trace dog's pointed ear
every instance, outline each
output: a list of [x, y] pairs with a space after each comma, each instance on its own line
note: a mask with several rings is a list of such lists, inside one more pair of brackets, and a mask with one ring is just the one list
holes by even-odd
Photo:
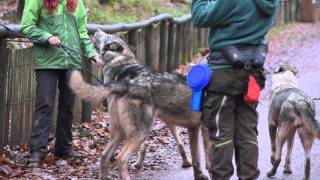
[[107, 35], [103, 30], [99, 29], [97, 29], [97, 33], [98, 33], [102, 35]]
[[95, 48], [99, 49], [99, 51], [101, 51], [105, 45], [104, 45], [105, 43], [104, 38], [107, 34], [100, 29], [99, 29], [95, 32], [94, 37], [94, 44]]
[[291, 70], [294, 75], [296, 75], [300, 72], [299, 71], [296, 67], [292, 67], [292, 69]]

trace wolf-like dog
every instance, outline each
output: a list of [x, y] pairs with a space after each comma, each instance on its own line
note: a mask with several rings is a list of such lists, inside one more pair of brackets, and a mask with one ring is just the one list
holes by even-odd
[[313, 100], [308, 95], [298, 88], [296, 76], [297, 72], [298, 72], [296, 68], [289, 65], [281, 65], [275, 72], [272, 77], [272, 84], [269, 108], [268, 120], [269, 122], [269, 130], [271, 142], [272, 153], [271, 157], [272, 169], [267, 174], [268, 177], [274, 176], [281, 161], [281, 153], [283, 145], [287, 140], [287, 153], [285, 163], [284, 173], [292, 173], [291, 164], [291, 156], [295, 133], [298, 131], [305, 153], [305, 171], [304, 180], [310, 180], [310, 152], [315, 138], [320, 138], [320, 129], [319, 122], [316, 121], [315, 116], [315, 106]]
[[[153, 71], [139, 64], [136, 58], [127, 45], [122, 39], [117, 36], [105, 33], [99, 30], [95, 34], [95, 44], [99, 51], [104, 63], [103, 69], [104, 81], [105, 86], [93, 86], [84, 82], [80, 73], [76, 70], [71, 74], [70, 85], [76, 94], [82, 98], [91, 102], [98, 102], [107, 98], [108, 102], [108, 110], [110, 114], [110, 123], [109, 130], [111, 135], [111, 139], [101, 156], [100, 179], [106, 179], [108, 175], [108, 165], [110, 160], [113, 156], [114, 152], [121, 142], [123, 142], [121, 150], [117, 157], [120, 175], [121, 179], [130, 179], [127, 169], [127, 164], [129, 156], [140, 147], [146, 148], [142, 145], [148, 136], [157, 117], [167, 124], [171, 130], [179, 146], [183, 159], [187, 163], [186, 156], [182, 144], [176, 131], [176, 125], [188, 128], [189, 135], [193, 169], [195, 179], [208, 179], [201, 171], [198, 143], [199, 144], [200, 119], [201, 113], [190, 111], [189, 104], [191, 97], [191, 92], [184, 81], [179, 80], [179, 77], [171, 74], [161, 74]], [[205, 152], [212, 144], [206, 135], [204, 137]], [[141, 154], [134, 166], [138, 167], [142, 165], [143, 158]], [[203, 135], [207, 134], [204, 128]]]

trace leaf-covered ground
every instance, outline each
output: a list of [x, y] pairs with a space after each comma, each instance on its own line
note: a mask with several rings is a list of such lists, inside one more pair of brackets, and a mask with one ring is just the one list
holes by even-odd
[[[81, 159], [71, 160], [66, 160], [58, 159], [53, 156], [53, 150], [54, 138], [51, 138], [49, 149], [49, 153], [45, 161], [38, 167], [31, 167], [25, 164], [25, 158], [29, 157], [28, 148], [26, 145], [22, 146], [17, 146], [11, 147], [7, 146], [4, 155], [0, 157], [0, 178], [19, 179], [74, 179], [85, 178], [94, 179], [98, 178], [99, 166], [99, 156], [109, 140], [108, 125], [108, 114], [102, 111], [95, 111], [93, 123], [82, 123], [84, 124], [74, 126], [74, 135], [73, 145], [74, 149], [81, 153], [82, 157]], [[170, 133], [163, 123], [157, 122], [148, 140], [149, 144], [149, 147], [142, 171], [151, 170], [160, 170], [164, 168], [161, 165], [165, 164], [166, 159], [172, 156], [179, 157], [178, 150]], [[111, 165], [110, 176], [113, 180], [118, 178], [116, 162], [112, 161]], [[136, 152], [130, 162], [132, 164], [137, 157], [137, 153]], [[181, 134], [185, 137], [186, 132], [182, 129]], [[131, 170], [131, 174], [135, 174], [136, 170]], [[116, 155], [119, 151], [119, 148], [116, 152]], [[182, 139], [186, 142], [186, 138]]]

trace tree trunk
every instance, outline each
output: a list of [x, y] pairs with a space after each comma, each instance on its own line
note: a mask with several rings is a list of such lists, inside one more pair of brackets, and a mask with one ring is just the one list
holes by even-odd
[[26, 0], [18, 0], [17, 11], [17, 15], [20, 20], [22, 17], [24, 7], [25, 1]]
[[100, 5], [101, 4], [105, 4], [109, 3], [109, 0], [99, 0]]

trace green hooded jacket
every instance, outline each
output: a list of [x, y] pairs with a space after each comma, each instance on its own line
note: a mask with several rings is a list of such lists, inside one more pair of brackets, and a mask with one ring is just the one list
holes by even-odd
[[[75, 12], [68, 12], [66, 8], [67, 0], [59, 0], [59, 4], [56, 10], [51, 15], [45, 7], [44, 8], [43, 0], [26, 0], [21, 25], [21, 33], [27, 36], [40, 41], [48, 41], [49, 37], [56, 36], [61, 40], [62, 44], [79, 52], [83, 53], [90, 58], [96, 56], [97, 53], [88, 35], [87, 28], [87, 17], [85, 8], [82, 0], [79, 0], [77, 8]], [[35, 59], [34, 65], [35, 69], [64, 69], [81, 68], [79, 64], [83, 58], [78, 53], [72, 53], [73, 56], [78, 62], [73, 59], [61, 48], [54, 46], [43, 46], [35, 44], [34, 43]]]
[[278, 4], [278, 0], [192, 0], [192, 18], [194, 26], [210, 28], [209, 40], [209, 48], [212, 50], [218, 50], [231, 45], [258, 45], [265, 37], [265, 36], [273, 24], [273, 20]]

